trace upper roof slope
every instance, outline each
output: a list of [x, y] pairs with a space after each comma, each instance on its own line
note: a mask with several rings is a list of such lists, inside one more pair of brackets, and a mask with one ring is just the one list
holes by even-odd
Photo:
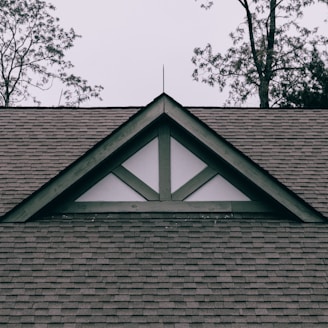
[[[23, 108], [1, 110], [0, 115], [0, 215], [4, 214], [72, 163], [103, 138], [110, 134], [133, 115], [138, 112], [138, 108], [62, 109], [42, 109]], [[328, 178], [326, 174], [328, 166], [328, 110], [302, 110], [203, 108], [189, 108], [190, 112], [280, 181], [324, 215], [328, 217]]]

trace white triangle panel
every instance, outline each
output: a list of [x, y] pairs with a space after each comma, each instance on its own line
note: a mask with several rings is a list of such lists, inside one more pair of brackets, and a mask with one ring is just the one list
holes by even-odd
[[171, 185], [172, 193], [174, 192], [199, 173], [208, 166], [206, 164], [190, 151], [178, 142], [173, 138], [171, 138]]
[[221, 176], [219, 175], [216, 176], [184, 200], [187, 201], [251, 201], [248, 197], [240, 191], [229, 182]]
[[146, 201], [144, 198], [131, 188], [113, 174], [110, 174], [104, 178], [97, 183], [86, 192], [79, 197], [75, 202], [97, 202], [108, 201], [106, 202], [115, 201]]
[[159, 192], [159, 160], [158, 141], [157, 137], [150, 142], [125, 161], [122, 166], [128, 170], [150, 187], [157, 192]]

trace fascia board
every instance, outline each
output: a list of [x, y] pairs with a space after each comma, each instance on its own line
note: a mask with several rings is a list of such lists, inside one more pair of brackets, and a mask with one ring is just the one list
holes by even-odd
[[101, 141], [84, 155], [54, 178], [10, 211], [2, 218], [1, 222], [25, 222], [42, 209], [94, 168], [98, 165], [110, 155], [143, 130], [161, 116], [164, 112], [164, 101], [165, 97], [161, 95], [143, 109], [138, 112], [124, 124], [117, 129], [112, 134]]
[[238, 151], [225, 140], [196, 118], [170, 97], [165, 97], [165, 112], [172, 120], [176, 122], [192, 135], [204, 144], [229, 164], [246, 177], [283, 207], [304, 222], [326, 222], [326, 219], [316, 211], [309, 205], [267, 173], [261, 169], [249, 159]]

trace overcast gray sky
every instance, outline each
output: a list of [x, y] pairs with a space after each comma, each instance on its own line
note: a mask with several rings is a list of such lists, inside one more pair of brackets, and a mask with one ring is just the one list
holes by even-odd
[[[236, 0], [216, 0], [211, 10], [201, 10], [198, 2], [191, 0], [48, 0], [57, 7], [55, 15], [59, 17], [64, 28], [72, 27], [82, 36], [68, 55], [75, 66], [75, 73], [87, 79], [90, 84], [101, 84], [104, 88], [102, 102], [92, 101], [82, 105], [89, 106], [134, 106], [145, 105], [162, 92], [162, 66], [165, 65], [165, 91], [183, 105], [222, 106], [228, 92], [220, 94], [218, 89], [193, 81], [191, 75], [194, 68], [191, 59], [195, 47], [211, 43], [216, 51], [223, 51], [230, 45], [229, 32], [233, 31], [243, 18], [243, 10]], [[307, 22], [316, 24], [328, 17], [328, 6], [323, 6], [309, 12], [306, 18]], [[54, 86], [49, 93], [43, 95], [43, 105], [57, 105], [60, 95], [60, 88]], [[257, 99], [250, 102], [249, 105], [257, 105]]]

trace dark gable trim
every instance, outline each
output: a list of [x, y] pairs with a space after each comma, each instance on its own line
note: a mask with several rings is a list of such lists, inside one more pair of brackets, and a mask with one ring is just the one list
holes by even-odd
[[130, 213], [141, 213], [145, 214], [160, 213], [165, 217], [165, 214], [174, 213], [186, 213], [190, 214], [199, 213], [203, 213], [207, 215], [211, 213], [215, 215], [219, 213], [229, 213], [240, 212], [245, 215], [249, 214], [249, 216], [256, 213], [269, 214], [274, 215], [269, 207], [260, 202], [252, 201], [249, 202], [237, 201], [208, 202], [204, 201], [200, 202], [168, 201], [153, 201], [149, 202], [87, 202], [78, 203], [74, 202], [68, 207], [63, 209], [59, 209], [60, 213], [70, 214], [83, 213]]
[[164, 110], [163, 101], [163, 97], [158, 97], [148, 106], [141, 110], [115, 131], [111, 135], [100, 142], [88, 152], [50, 181], [5, 215], [1, 222], [25, 222], [45, 207], [91, 170], [98, 165], [110, 155], [139, 133], [163, 114]]
[[[266, 194], [286, 210], [294, 216], [305, 222], [322, 222], [326, 220], [312, 208], [296, 195], [290, 191], [255, 164], [226, 141], [210, 129], [207, 126], [167, 95], [163, 94], [136, 114], [112, 134], [100, 142], [84, 155], [24, 201], [9, 212], [3, 217], [2, 222], [24, 222], [28, 220], [47, 206], [74, 184], [121, 147], [165, 114], [184, 129], [188, 133], [197, 139], [203, 144], [219, 156], [236, 170], [251, 181]], [[160, 178], [170, 180], [165, 177]], [[168, 190], [170, 186], [165, 186]], [[228, 205], [227, 209], [232, 209]]]
[[179, 106], [172, 98], [167, 98], [165, 104], [165, 113], [173, 120], [182, 126], [192, 135], [204, 144], [243, 175], [253, 182], [257, 186], [288, 211], [304, 222], [325, 222], [326, 220], [323, 216], [316, 211], [300, 198], [281, 184], [271, 176], [255, 164], [225, 140], [211, 130], [197, 118], [193, 116], [185, 110], [179, 110]]

